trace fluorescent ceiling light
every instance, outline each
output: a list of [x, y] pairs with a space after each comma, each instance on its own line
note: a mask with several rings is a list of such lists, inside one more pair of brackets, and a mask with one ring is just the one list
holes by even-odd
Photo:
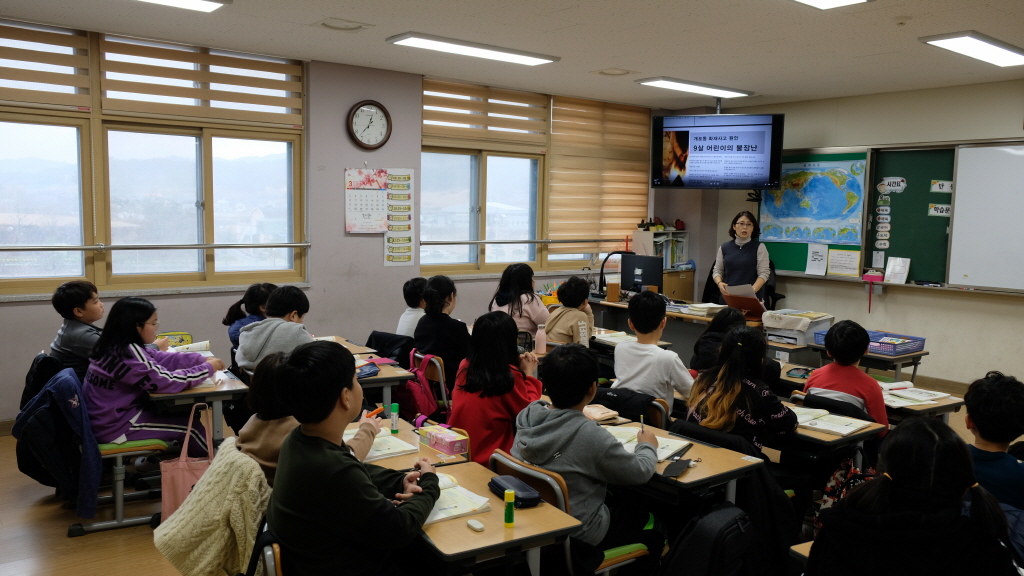
[[221, 7], [226, 4], [230, 4], [232, 0], [139, 0], [141, 1], [156, 4], [205, 12], [211, 12]]
[[929, 44], [1002, 67], [1024, 65], [1024, 49], [1006, 43], [974, 31], [966, 31], [955, 33], [924, 37], [917, 39], [921, 42]]
[[532, 66], [560, 61], [559, 57], [497, 47], [479, 43], [469, 42], [413, 32], [409, 32], [388, 38], [386, 42], [398, 45], [433, 50], [462, 55], [489, 59]]
[[726, 98], [731, 98], [749, 96], [754, 93], [711, 85], [698, 83], [666, 77], [656, 77], [634, 81], [639, 84], [656, 87], [717, 97]]
[[824, 10], [872, 1], [873, 0], [795, 0], [798, 2], [805, 4]]

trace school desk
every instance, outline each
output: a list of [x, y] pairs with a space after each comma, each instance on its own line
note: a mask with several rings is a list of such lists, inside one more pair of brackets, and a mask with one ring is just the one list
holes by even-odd
[[810, 541], [795, 545], [790, 548], [790, 555], [802, 564], [806, 564], [813, 542], [814, 541]]
[[[913, 416], [936, 416], [948, 423], [950, 413], [959, 411], [964, 404], [963, 398], [951, 396], [938, 400], [933, 404], [926, 404], [897, 408], [886, 406], [886, 410], [888, 414], [900, 417]], [[792, 364], [783, 364], [781, 378], [786, 381], [801, 384], [801, 390], [808, 380], [786, 376], [788, 371], [794, 368], [807, 368], [809, 367]]]
[[[886, 427], [881, 424], [870, 422], [866, 427], [845, 436], [840, 436], [816, 430], [798, 427], [795, 433], [788, 438], [792, 440], [825, 447], [832, 450], [852, 445], [862, 448], [865, 440], [875, 436]], [[862, 468], [862, 450], [857, 450], [854, 454], [854, 465], [860, 469]], [[771, 442], [766, 442], [767, 446], [775, 448], [779, 445], [773, 446]], [[795, 406], [788, 402], [782, 403], [791, 408]]]
[[215, 447], [220, 445], [224, 438], [223, 423], [223, 401], [240, 398], [247, 393], [248, 387], [229, 371], [225, 370], [224, 374], [228, 377], [219, 381], [213, 386], [208, 387], [192, 388], [176, 393], [149, 394], [149, 398], [157, 403], [174, 406], [207, 403], [211, 405], [212, 419], [212, 437]]
[[353, 354], [369, 354], [377, 352], [374, 349], [359, 345], [339, 336], [325, 336], [323, 337], [316, 337], [315, 340], [322, 341], [332, 341], [340, 344], [350, 351]]
[[[453, 476], [461, 486], [478, 495], [489, 497], [490, 511], [435, 523], [423, 526], [423, 533], [426, 540], [446, 563], [459, 565], [458, 573], [470, 572], [473, 566], [481, 562], [500, 558], [511, 552], [516, 553], [524, 550], [532, 576], [540, 576], [540, 547], [562, 542], [581, 525], [579, 521], [550, 504], [543, 502], [534, 507], [516, 510], [512, 529], [504, 527], [504, 502], [490, 491], [487, 485], [495, 473], [474, 462], [469, 462], [445, 467], [441, 472]], [[469, 519], [479, 520], [486, 528], [481, 532], [474, 532], [466, 525]]]
[[[379, 366], [379, 374], [368, 378], [361, 378], [357, 380], [363, 388], [382, 388], [383, 395], [384, 417], [390, 418], [390, 409], [392, 401], [392, 387], [405, 381], [413, 378], [413, 374], [395, 364], [384, 364]], [[358, 354], [355, 358], [366, 359], [377, 357], [375, 354]]]
[[[860, 367], [867, 369], [874, 369], [886, 371], [893, 370], [895, 374], [894, 379], [901, 382], [903, 366], [912, 366], [911, 383], [915, 380], [917, 371], [923, 357], [929, 355], [928, 351], [923, 350], [918, 352], [896, 356], [889, 356], [870, 352], [864, 355], [860, 362]], [[807, 348], [819, 352], [823, 363], [829, 363], [833, 360], [827, 356], [824, 345], [810, 343]]]
[[[435, 466], [468, 462], [468, 458], [464, 455], [448, 455], [420, 443], [420, 438], [412, 424], [400, 418], [399, 423], [399, 433], [393, 436], [420, 449], [418, 453], [408, 454], [376, 460], [368, 463], [394, 470], [408, 470], [414, 467], [416, 460], [421, 457], [426, 458]], [[348, 425], [349, 430], [358, 429], [359, 423], [355, 422]], [[383, 428], [388, 429], [391, 421], [384, 419]]]

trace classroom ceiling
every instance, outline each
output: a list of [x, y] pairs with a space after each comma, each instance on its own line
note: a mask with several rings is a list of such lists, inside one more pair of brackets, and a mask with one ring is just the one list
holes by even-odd
[[[1024, 66], [1001, 68], [918, 42], [917, 37], [972, 29], [1024, 48], [1024, 0], [878, 0], [825, 12], [790, 0], [523, 0], [498, 2], [490, 0], [240, 0], [208, 14], [130, 0], [2, 0], [0, 17], [278, 56], [343, 63], [538, 92], [583, 97], [668, 109], [713, 105], [713, 99], [634, 84], [634, 80], [652, 76], [666, 76], [751, 91], [755, 96], [724, 101], [723, 108], [991, 82], [1024, 78]], [[409, 30], [562, 57], [560, 62], [531, 67], [450, 55], [387, 44], [384, 39]], [[326, 29], [315, 25], [327, 17], [372, 24], [372, 28], [354, 34]], [[593, 72], [616, 67], [636, 73], [611, 78]]]

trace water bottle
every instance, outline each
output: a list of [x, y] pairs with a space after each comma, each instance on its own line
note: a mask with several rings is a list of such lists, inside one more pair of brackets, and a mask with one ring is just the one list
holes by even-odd
[[545, 329], [545, 324], [539, 324], [535, 337], [534, 351], [538, 354], [546, 354], [547, 343]]

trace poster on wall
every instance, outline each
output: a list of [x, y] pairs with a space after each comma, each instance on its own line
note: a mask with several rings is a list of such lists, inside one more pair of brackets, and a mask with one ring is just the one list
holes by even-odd
[[414, 213], [414, 169], [386, 169], [386, 231], [384, 235], [384, 266], [413, 266], [414, 256], [416, 249], [414, 229], [416, 220]]
[[345, 169], [345, 183], [346, 205], [345, 215], [346, 223], [346, 233], [387, 233], [387, 169], [354, 168]]

